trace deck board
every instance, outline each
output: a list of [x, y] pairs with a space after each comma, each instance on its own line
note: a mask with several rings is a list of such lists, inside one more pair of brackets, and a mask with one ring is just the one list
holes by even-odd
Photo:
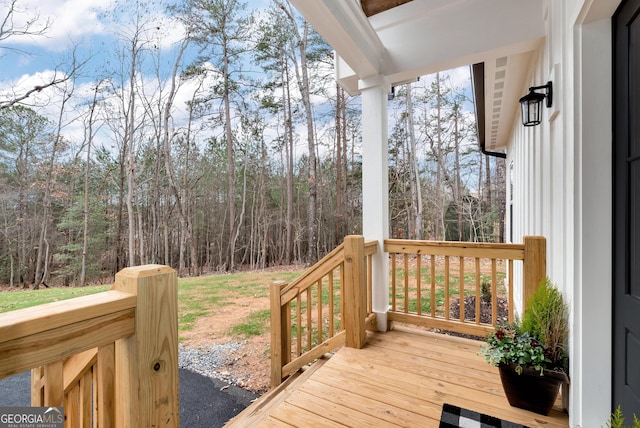
[[260, 410], [249, 408], [232, 420], [228, 427], [247, 426], [246, 414], [251, 416], [251, 426], [271, 427], [288, 426], [316, 426], [339, 427], [345, 426], [418, 427], [438, 427], [443, 403], [448, 403], [533, 427], [568, 427], [568, 414], [554, 408], [548, 417], [509, 406], [502, 389], [497, 368], [490, 366], [477, 354], [481, 343], [465, 339], [404, 329], [399, 329], [384, 333], [371, 333], [364, 349], [342, 348], [320, 367], [305, 376], [303, 381], [287, 387], [286, 399], [271, 399], [272, 405], [260, 405], [260, 400], [252, 405]]

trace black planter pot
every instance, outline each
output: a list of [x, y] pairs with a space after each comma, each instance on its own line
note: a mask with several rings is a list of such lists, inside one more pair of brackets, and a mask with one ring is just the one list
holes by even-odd
[[563, 372], [559, 372], [545, 369], [542, 377], [539, 371], [529, 367], [524, 367], [520, 375], [515, 370], [516, 364], [499, 365], [499, 370], [503, 388], [510, 405], [516, 407], [532, 411], [539, 414], [548, 415], [557, 397], [560, 385], [569, 382], [567, 375]]

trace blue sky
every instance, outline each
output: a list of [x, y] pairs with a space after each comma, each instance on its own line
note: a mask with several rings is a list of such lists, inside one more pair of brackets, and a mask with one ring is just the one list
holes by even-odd
[[[79, 58], [91, 58], [97, 69], [103, 57], [112, 47], [116, 38], [114, 33], [125, 31], [121, 28], [116, 28], [109, 15], [118, 6], [134, 13], [136, 0], [17, 0], [16, 26], [21, 26], [26, 20], [38, 16], [38, 22], [43, 24], [49, 20], [50, 26], [44, 36], [17, 36], [0, 43], [0, 84], [6, 85], [7, 81], [12, 82], [52, 70], [68, 62], [68, 53], [77, 46]], [[164, 15], [163, 7], [156, 1], [150, 1], [157, 9], [148, 13], [162, 30], [156, 35], [165, 48], [175, 43], [182, 35], [181, 29], [174, 23], [169, 22]], [[267, 8], [270, 0], [250, 0], [246, 2], [248, 10]], [[6, 16], [9, 0], [0, 0], [1, 17]], [[124, 28], [126, 22], [119, 18], [115, 23]]]
[[[78, 61], [87, 61], [79, 78], [75, 79], [74, 100], [79, 106], [91, 97], [96, 82], [103, 77], [113, 77], [118, 63], [118, 49], [122, 49], [133, 30], [136, 7], [136, 0], [17, 0], [14, 16], [15, 28], [21, 28], [27, 20], [37, 19], [34, 28], [40, 28], [48, 22], [49, 26], [43, 36], [15, 36], [0, 42], [0, 100], [11, 99], [51, 80], [55, 72], [61, 78], [70, 68], [73, 50]], [[154, 8], [143, 13], [143, 19], [148, 30], [144, 37], [155, 47], [163, 67], [168, 71], [173, 63], [177, 44], [183, 37], [184, 31], [180, 25], [166, 16], [163, 1], [147, 0]], [[47, 117], [54, 118], [58, 115], [60, 103], [60, 91], [55, 88], [48, 88], [29, 97], [25, 103]], [[66, 132], [81, 138], [82, 124], [70, 117]], [[248, 0], [247, 11], [267, 8], [270, 0]], [[0, 0], [0, 20], [6, 16], [11, 0]], [[187, 87], [177, 99], [176, 104], [182, 106], [192, 93]], [[153, 81], [153, 65], [148, 63], [143, 80]], [[115, 16], [113, 10], [120, 11], [120, 15]]]
[[[50, 80], [56, 68], [62, 74], [69, 68], [71, 51], [76, 47], [76, 56], [80, 61], [89, 60], [81, 78], [77, 79], [74, 91], [76, 108], [72, 107], [70, 111], [86, 109], [87, 100], [91, 98], [96, 81], [105, 75], [105, 67], [115, 69], [107, 61], [117, 61], [118, 38], [123, 39], [131, 29], [136, 0], [17, 0], [16, 26], [20, 26], [26, 20], [38, 15], [40, 23], [51, 22], [45, 36], [15, 37], [0, 43], [0, 100], [11, 97], [12, 92], [19, 94]], [[174, 58], [172, 50], [183, 35], [181, 27], [164, 16], [164, 8], [159, 0], [149, 0], [156, 8], [144, 14], [150, 24], [146, 37], [158, 46], [164, 66], [168, 69]], [[47, 90], [33, 95], [26, 101], [42, 115], [55, 119], [59, 112], [59, 90]], [[186, 116], [185, 103], [193, 95], [193, 88], [186, 85], [177, 96], [175, 104], [177, 110], [173, 113], [178, 122]], [[69, 116], [64, 133], [76, 140], [82, 140], [84, 128], [82, 122]], [[453, 80], [468, 85], [468, 69], [464, 68], [452, 72]], [[247, 10], [265, 9], [269, 6], [270, 0], [249, 0]], [[8, 0], [0, 0], [1, 18], [6, 15]], [[111, 11], [118, 8], [126, 12], [114, 19]], [[153, 78], [150, 74], [142, 78], [152, 82]], [[154, 90], [151, 82], [149, 91]]]

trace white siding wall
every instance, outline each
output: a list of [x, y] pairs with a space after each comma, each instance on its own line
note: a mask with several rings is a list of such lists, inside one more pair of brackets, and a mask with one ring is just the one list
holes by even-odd
[[548, 1], [545, 13], [547, 37], [531, 68], [533, 74], [521, 93], [526, 95], [528, 87], [553, 81], [553, 107], [545, 110], [542, 125], [531, 128], [522, 127], [519, 119], [514, 125], [507, 161], [513, 164], [513, 237], [518, 243], [523, 235], [544, 235], [547, 239], [548, 275], [563, 291], [571, 305], [571, 334], [570, 351], [571, 365], [570, 426], [594, 427], [603, 426], [611, 408], [611, 185], [611, 16], [619, 0], [567, 0], [563, 1]]

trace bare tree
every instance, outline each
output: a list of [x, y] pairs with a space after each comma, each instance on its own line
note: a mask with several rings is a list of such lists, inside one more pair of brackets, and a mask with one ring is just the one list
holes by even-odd
[[[255, 56], [256, 60], [262, 67], [269, 79], [265, 84], [265, 90], [273, 91], [262, 99], [263, 107], [274, 113], [281, 115], [284, 129], [281, 139], [284, 155], [284, 161], [286, 172], [286, 210], [284, 258], [285, 263], [291, 264], [293, 256], [294, 212], [294, 132], [293, 99], [291, 91], [292, 67], [288, 50], [293, 31], [289, 19], [278, 10], [270, 9], [266, 20], [260, 24], [258, 41]], [[275, 99], [279, 86], [281, 94], [279, 100]]]
[[422, 224], [423, 208], [419, 166], [417, 156], [418, 151], [415, 131], [413, 105], [413, 99], [411, 85], [407, 83], [406, 87], [407, 115], [407, 136], [409, 140], [409, 168], [410, 172], [409, 177], [411, 200], [410, 225], [410, 239], [423, 239], [423, 228]]
[[[0, 26], [0, 49], [18, 51], [22, 52], [17, 48], [7, 46], [4, 42], [11, 38], [21, 37], [25, 37], [43, 36], [51, 26], [51, 20], [48, 18], [43, 21], [37, 13], [31, 13], [26, 9], [21, 9], [17, 0], [4, 0], [6, 11], [1, 19]], [[22, 24], [17, 24], [17, 15], [22, 14], [30, 14], [22, 20]]]
[[[193, 227], [191, 218], [188, 214], [187, 207], [189, 203], [189, 197], [187, 179], [188, 168], [184, 169], [182, 184], [182, 191], [180, 191], [176, 180], [171, 161], [172, 156], [170, 148], [171, 138], [171, 129], [170, 125], [171, 113], [178, 87], [178, 73], [184, 53], [189, 43], [189, 40], [184, 40], [180, 45], [171, 76], [170, 83], [162, 114], [162, 140], [163, 154], [165, 162], [165, 171], [171, 191], [175, 199], [181, 227], [182, 235], [189, 247], [191, 271], [194, 276], [198, 274], [197, 252], [193, 235]], [[190, 120], [186, 141], [186, 159], [184, 159], [185, 164], [189, 165], [190, 127]], [[180, 269], [184, 269], [183, 252], [181, 248], [180, 255]]]
[[310, 24], [305, 20], [302, 24], [302, 28], [298, 27], [292, 7], [290, 3], [285, 4], [276, 0], [276, 4], [285, 14], [290, 21], [295, 37], [292, 41], [290, 50], [292, 59], [295, 65], [296, 78], [302, 101], [306, 120], [308, 155], [308, 175], [309, 199], [307, 213], [307, 238], [308, 242], [307, 255], [307, 261], [314, 261], [317, 257], [317, 206], [318, 184], [314, 117], [312, 112], [311, 97], [311, 88], [309, 72], [308, 49], [310, 30]]
[[38, 289], [48, 274], [47, 270], [49, 257], [48, 227], [51, 220], [49, 216], [51, 201], [50, 201], [56, 160], [56, 156], [63, 139], [62, 132], [64, 126], [64, 116], [66, 112], [66, 105], [73, 95], [74, 86], [62, 88], [61, 95], [61, 102], [55, 132], [53, 136], [53, 142], [46, 174], [42, 206], [42, 220], [36, 258], [35, 268], [34, 289]]
[[98, 106], [98, 95], [103, 82], [101, 81], [95, 85], [92, 100], [89, 106], [89, 113], [85, 130], [86, 156], [86, 162], [84, 174], [83, 220], [83, 234], [82, 255], [80, 281], [80, 287], [86, 286], [87, 276], [87, 264], [89, 233], [89, 205], [90, 195], [89, 182], [91, 162], [91, 151], [95, 132], [94, 127], [96, 110]]
[[[27, 53], [13, 45], [9, 45], [7, 42], [24, 37], [29, 37], [44, 36], [49, 29], [52, 23], [50, 18], [43, 19], [36, 13], [29, 12], [26, 8], [22, 9], [17, 0], [5, 0], [4, 5], [6, 9], [4, 16], [0, 16], [0, 58], [3, 56], [2, 51], [9, 51]], [[56, 71], [49, 81], [40, 83], [32, 88], [20, 93], [14, 92], [5, 99], [0, 99], [0, 109], [8, 108], [25, 100], [35, 93], [69, 80], [72, 74], [60, 74]]]
[[223, 133], [226, 146], [227, 162], [227, 171], [228, 223], [227, 238], [228, 248], [227, 253], [228, 269], [235, 270], [236, 244], [240, 226], [236, 204], [236, 139], [233, 129], [235, 119], [234, 98], [239, 90], [237, 79], [242, 67], [242, 55], [251, 50], [250, 39], [250, 27], [252, 19], [241, 14], [246, 5], [237, 0], [190, 0], [182, 11], [182, 17], [192, 37], [203, 48], [199, 63], [212, 62], [219, 76], [219, 82], [213, 89], [212, 99], [219, 98], [222, 104], [221, 117], [224, 129]]

